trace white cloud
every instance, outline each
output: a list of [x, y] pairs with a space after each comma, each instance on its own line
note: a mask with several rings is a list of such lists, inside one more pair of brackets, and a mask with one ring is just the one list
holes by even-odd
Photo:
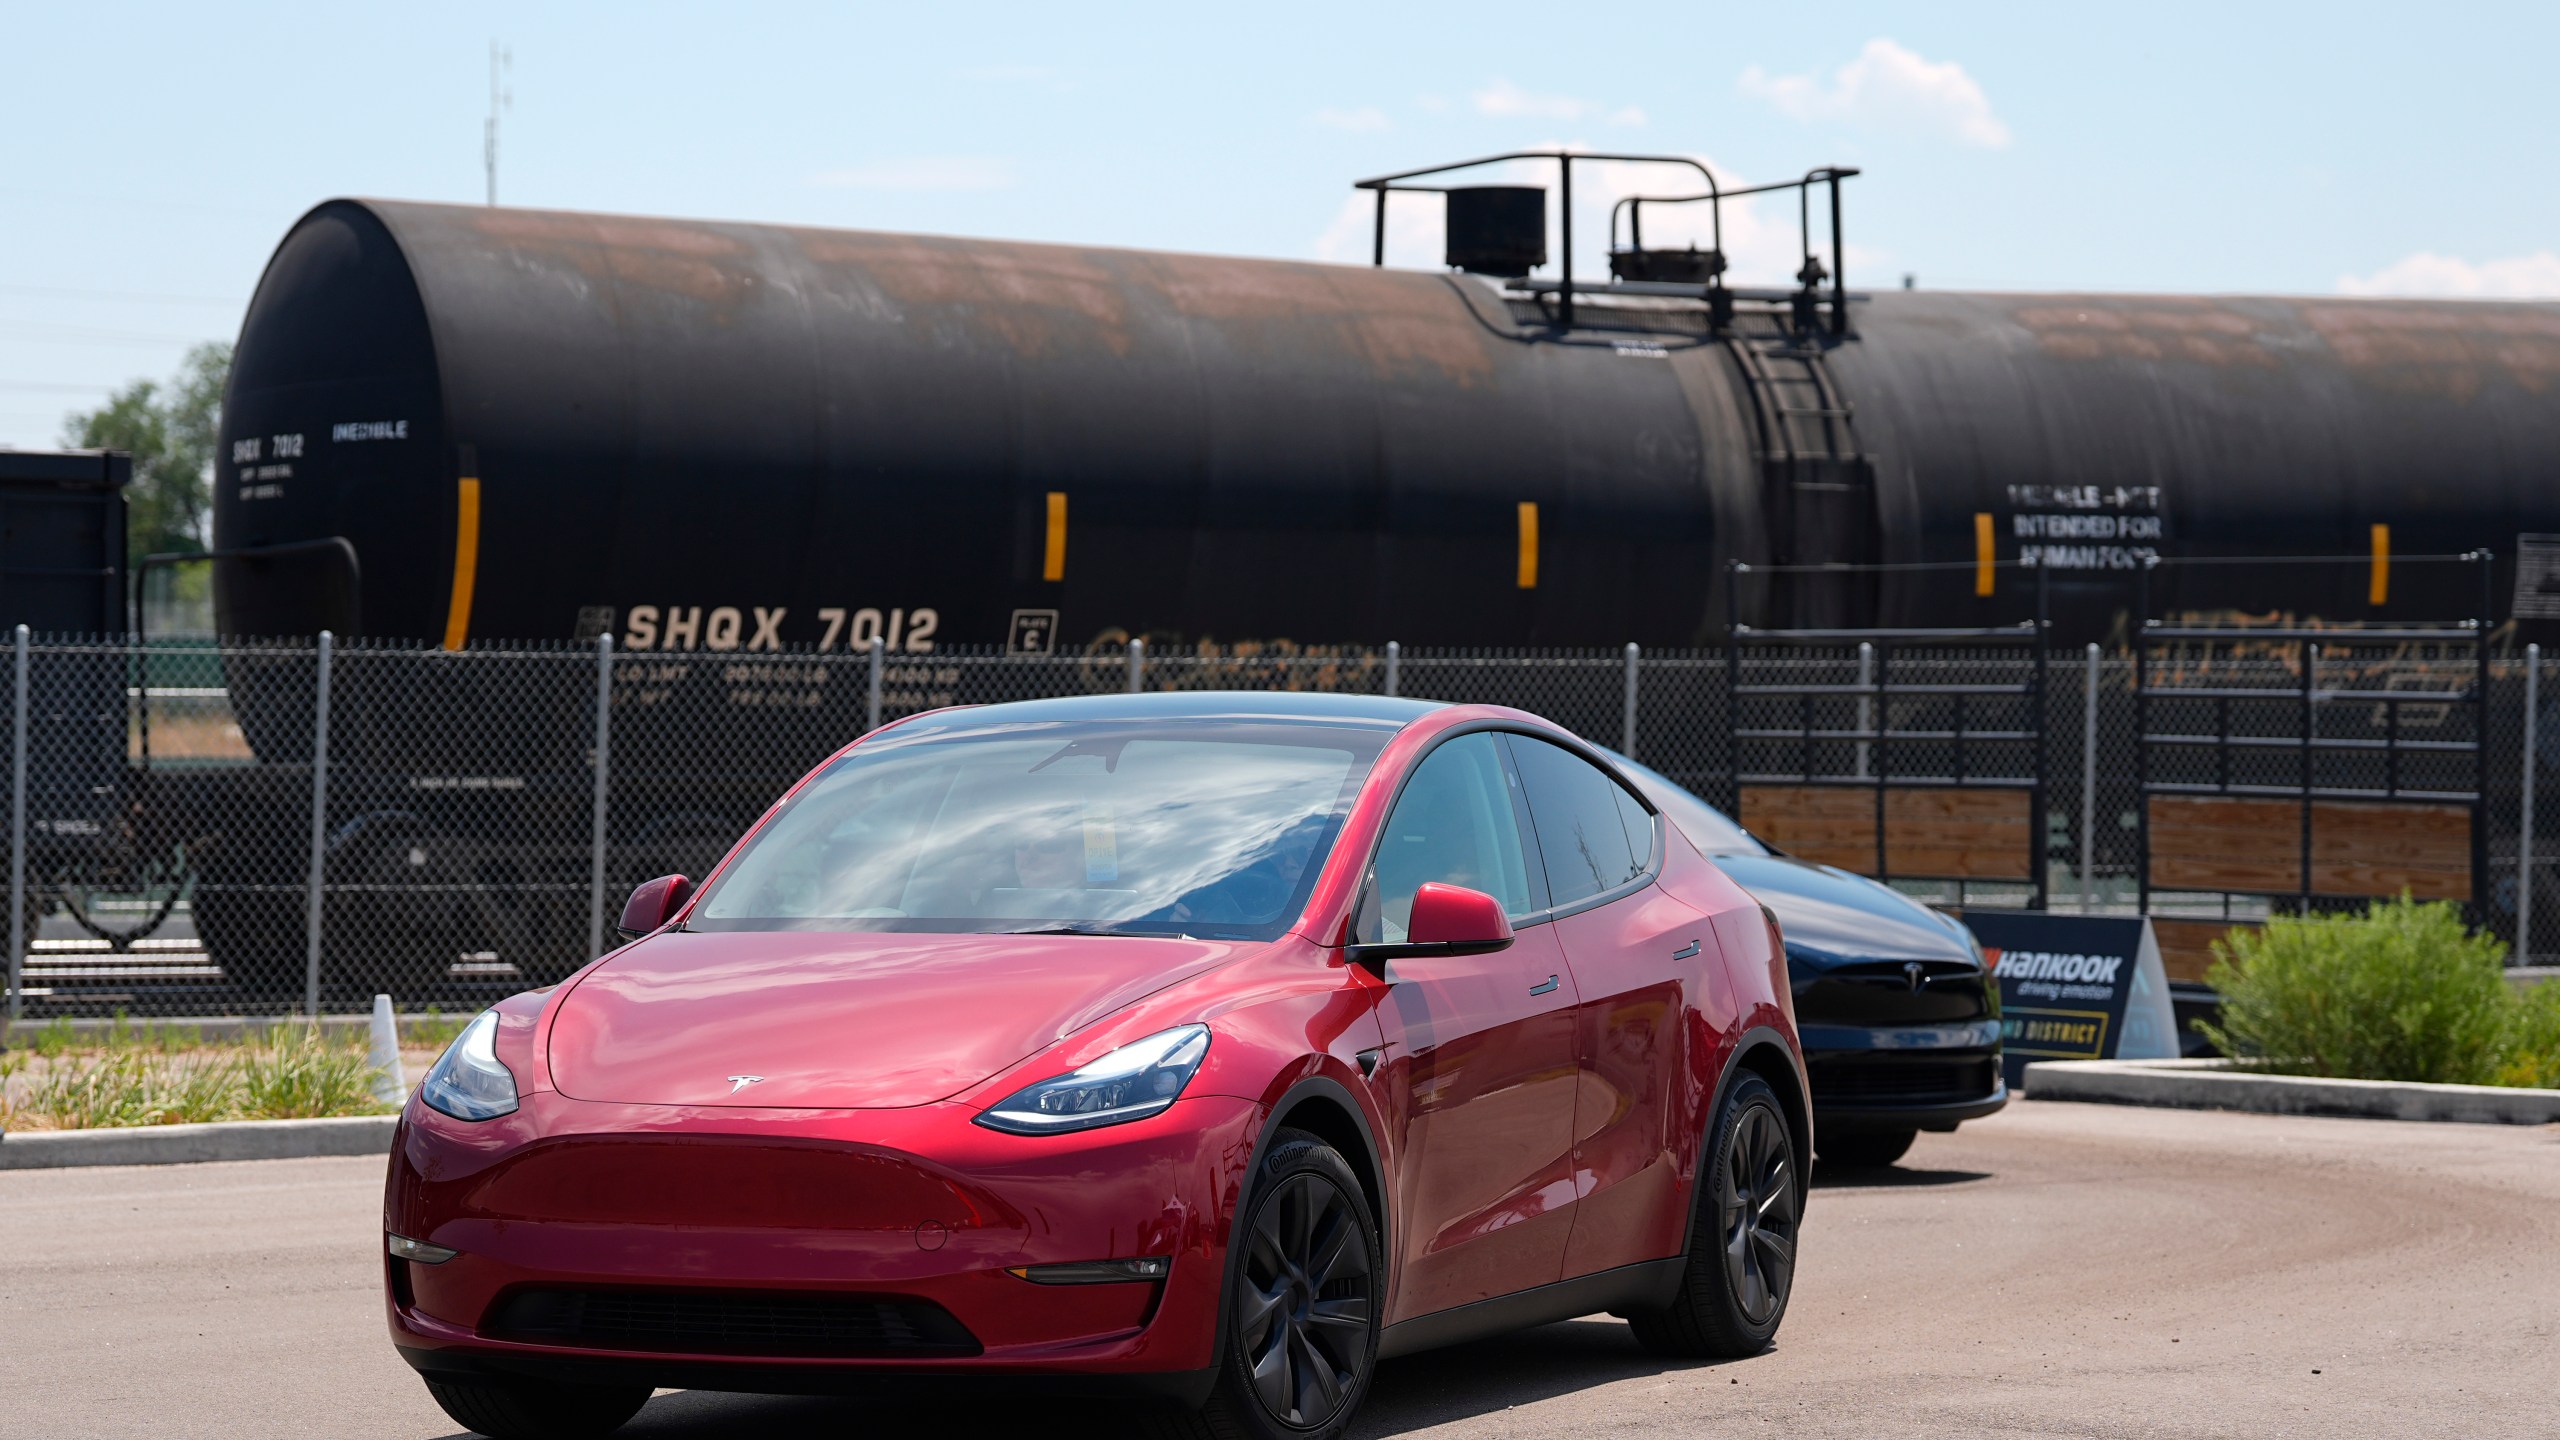
[[1827, 84], [1815, 75], [1769, 75], [1756, 65], [1746, 69], [1739, 81], [1742, 94], [1765, 101], [1784, 115], [1803, 121], [1835, 120], [1869, 128], [1921, 128], [1949, 135], [1969, 145], [2002, 149], [2011, 142], [2011, 131], [1994, 113], [1983, 88], [1956, 61], [1933, 62], [1885, 37], [1870, 40], [1856, 58], [1839, 68]]
[[1570, 122], [1592, 119], [1614, 126], [1637, 127], [1646, 124], [1645, 112], [1633, 105], [1610, 107], [1598, 102], [1566, 96], [1535, 93], [1523, 89], [1506, 78], [1497, 78], [1472, 96], [1479, 113], [1500, 118], [1531, 118]]
[[1391, 128], [1391, 121], [1384, 111], [1374, 106], [1349, 108], [1328, 108], [1320, 110], [1312, 117], [1315, 123], [1327, 128], [1356, 133], [1384, 131]]
[[979, 191], [1011, 188], [1017, 179], [1014, 163], [1006, 158], [983, 156], [922, 156], [885, 160], [862, 166], [813, 174], [808, 183], [814, 187], [909, 191]]
[[2452, 256], [2421, 251], [2365, 276], [2341, 276], [2336, 288], [2347, 295], [2474, 299], [2560, 299], [2560, 252], [2546, 251], [2474, 263]]

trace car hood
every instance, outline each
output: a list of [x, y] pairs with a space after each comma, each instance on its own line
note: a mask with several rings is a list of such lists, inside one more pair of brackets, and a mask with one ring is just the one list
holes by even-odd
[[1146, 995], [1253, 947], [1249, 944], [1159, 938], [794, 932], [665, 932], [633, 945], [587, 974], [560, 1004], [547, 1050], [554, 1087], [573, 1099], [643, 1104], [829, 1108], [907, 1107], [949, 1098]]
[[1713, 862], [1777, 915], [1791, 963], [1819, 966], [1865, 959], [1973, 961], [1974, 955], [1966, 934], [1951, 920], [1886, 886], [1843, 870], [1782, 856], [1719, 855]]

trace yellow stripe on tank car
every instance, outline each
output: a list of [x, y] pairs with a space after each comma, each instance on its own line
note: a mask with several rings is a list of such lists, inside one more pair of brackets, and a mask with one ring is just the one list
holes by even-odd
[[1974, 594], [1979, 597], [1988, 597], [1994, 594], [1995, 576], [1995, 548], [1993, 516], [1988, 512], [1976, 512], [1974, 519], [1975, 546], [1976, 550], [1975, 565]]
[[2390, 527], [2386, 524], [2372, 524], [2371, 529], [2371, 564], [2369, 586], [2369, 605], [2377, 607], [2385, 606], [2388, 596], [2390, 572]]
[[1067, 536], [1067, 497], [1065, 492], [1051, 491], [1046, 494], [1046, 529], [1042, 576], [1044, 581], [1062, 581], [1064, 576]]
[[1539, 518], [1537, 502], [1519, 502], [1517, 506], [1517, 526], [1518, 530], [1516, 586], [1524, 590], [1537, 588], [1539, 573]]
[[468, 476], [458, 479], [454, 572], [443, 646], [446, 651], [460, 651], [467, 645], [475, 586], [480, 524], [480, 480]]

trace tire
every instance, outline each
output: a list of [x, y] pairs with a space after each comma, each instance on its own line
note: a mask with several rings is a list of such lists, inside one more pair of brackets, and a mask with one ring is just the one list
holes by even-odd
[[1916, 1139], [1917, 1132], [1913, 1130], [1855, 1132], [1826, 1136], [1819, 1143], [1819, 1159], [1829, 1164], [1845, 1167], [1883, 1167], [1892, 1165], [1909, 1151]]
[[1313, 1134], [1285, 1128], [1275, 1137], [1258, 1169], [1225, 1293], [1222, 1353], [1216, 1385], [1206, 1406], [1197, 1412], [1161, 1412], [1149, 1418], [1160, 1440], [1328, 1440], [1342, 1433], [1360, 1404], [1375, 1368], [1385, 1271], [1379, 1229], [1358, 1179], [1339, 1153]]
[[1683, 1358], [1739, 1358], [1767, 1351], [1783, 1319], [1792, 1281], [1803, 1191], [1801, 1163], [1779, 1099], [1765, 1080], [1745, 1072], [1726, 1097], [1711, 1135], [1706, 1179], [1697, 1196], [1686, 1268], [1672, 1301], [1660, 1309], [1625, 1312], [1638, 1343], [1655, 1355]]
[[432, 1397], [453, 1421], [492, 1440], [583, 1440], [610, 1435], [634, 1415], [653, 1394], [649, 1386], [550, 1383], [472, 1376], [423, 1377]]

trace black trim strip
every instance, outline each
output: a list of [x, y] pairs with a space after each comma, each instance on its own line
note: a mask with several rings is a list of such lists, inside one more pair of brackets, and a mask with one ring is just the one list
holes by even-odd
[[1382, 1360], [1559, 1321], [1594, 1312], [1658, 1308], [1671, 1302], [1688, 1263], [1686, 1254], [1610, 1269], [1401, 1321], [1386, 1328], [1379, 1341], [1378, 1358]]

